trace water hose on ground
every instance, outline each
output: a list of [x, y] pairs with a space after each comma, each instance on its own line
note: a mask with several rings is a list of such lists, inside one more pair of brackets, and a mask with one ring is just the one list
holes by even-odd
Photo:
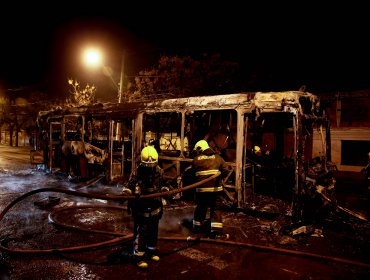
[[[168, 241], [178, 241], [212, 243], [224, 245], [236, 246], [255, 250], [273, 252], [292, 255], [326, 261], [335, 262], [362, 267], [370, 268], [370, 264], [350, 260], [327, 256], [324, 256], [306, 252], [290, 250], [282, 248], [232, 241], [193, 237], [159, 236], [159, 240]], [[130, 234], [122, 236], [123, 233], [117, 232], [100, 231], [83, 229], [81, 230], [120, 236], [113, 239], [106, 241], [89, 245], [64, 248], [37, 250], [29, 250], [11, 249], [0, 244], [0, 250], [10, 253], [68, 253], [81, 251], [99, 247], [117, 245], [125, 241], [132, 239], [134, 235]], [[67, 190], [52, 188], [44, 188], [42, 189], [34, 190], [19, 197], [9, 204], [0, 214], [0, 222], [6, 213], [17, 203], [25, 198], [37, 193], [44, 192], [57, 192], [93, 198], [102, 198], [108, 200], [121, 200], [134, 198], [134, 196], [118, 196], [90, 194]], [[156, 194], [156, 196], [162, 196], [184, 191], [195, 187], [205, 182], [216, 178], [220, 174], [216, 174], [204, 180], [188, 186], [172, 191]], [[140, 198], [145, 198], [154, 197], [153, 195], [144, 195]], [[52, 217], [49, 213], [49, 219], [53, 221]]]
[[168, 241], [187, 241], [209, 243], [213, 243], [225, 245], [229, 245], [252, 249], [262, 251], [275, 252], [303, 257], [311, 258], [315, 259], [341, 263], [363, 267], [370, 268], [370, 264], [344, 259], [333, 257], [320, 255], [301, 251], [289, 250], [287, 249], [268, 246], [259, 245], [247, 243], [233, 241], [213, 239], [205, 238], [183, 237], [175, 237], [169, 236], [171, 237], [160, 236], [158, 239]]
[[[43, 192], [55, 192], [78, 196], [82, 197], [109, 200], [119, 201], [136, 198], [135, 196], [119, 195], [107, 195], [93, 194], [58, 188], [40, 188], [26, 193], [20, 196], [7, 205], [0, 214], [0, 223], [7, 212], [16, 204], [26, 198], [32, 195]], [[98, 243], [88, 245], [64, 248], [54, 249], [32, 250], [12, 249], [5, 246], [0, 242], [0, 250], [13, 254], [16, 253], [40, 253], [73, 252], [110, 245], [117, 244], [126, 240], [132, 238], [132, 234]], [[165, 196], [194, 188], [204, 183], [216, 178], [221, 174], [219, 172], [205, 179], [182, 188], [177, 189], [172, 191], [140, 196], [141, 199], [151, 198], [154, 197]], [[93, 178], [90, 182], [96, 182]], [[83, 187], [87, 185], [85, 183], [81, 185]], [[77, 189], [82, 187], [80, 186], [78, 186]], [[50, 214], [49, 217], [50, 220]]]

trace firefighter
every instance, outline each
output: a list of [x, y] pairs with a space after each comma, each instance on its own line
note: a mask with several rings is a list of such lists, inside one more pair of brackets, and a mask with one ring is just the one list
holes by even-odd
[[144, 147], [141, 152], [141, 161], [137, 168], [136, 178], [131, 185], [130, 190], [136, 198], [129, 201], [128, 208], [134, 220], [134, 237], [132, 255], [133, 262], [140, 268], [147, 268], [148, 266], [147, 260], [159, 261], [157, 246], [159, 222], [163, 213], [163, 205], [161, 196], [150, 198], [140, 198], [140, 196], [158, 193], [160, 189], [157, 183], [158, 181], [158, 177], [161, 177], [162, 170], [158, 165], [158, 154], [154, 146], [150, 146]]
[[262, 152], [260, 147], [258, 146], [254, 146], [253, 151], [254, 154], [259, 157], [262, 156]]
[[[223, 187], [220, 183], [222, 179], [228, 174], [229, 168], [224, 159], [213, 151], [205, 140], [201, 140], [196, 143], [193, 151], [194, 155], [192, 166], [194, 170], [196, 181], [200, 181], [218, 173], [221, 172], [221, 175], [210, 181], [208, 181], [197, 187], [195, 197], [196, 205], [193, 216], [193, 230], [197, 233], [202, 231], [205, 229], [210, 238], [215, 238], [228, 237], [228, 235], [223, 235], [223, 228], [222, 217], [219, 209], [222, 204]], [[209, 209], [210, 225], [206, 221], [206, 214]]]

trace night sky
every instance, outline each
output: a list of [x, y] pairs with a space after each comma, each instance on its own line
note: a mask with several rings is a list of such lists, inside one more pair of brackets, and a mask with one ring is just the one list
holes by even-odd
[[54, 2], [49, 5], [22, 4], [16, 3], [9, 7], [2, 7], [0, 21], [1, 50], [0, 55], [0, 89], [5, 89], [47, 84], [49, 89], [56, 93], [67, 86], [67, 79], [72, 78], [93, 83], [108, 83], [107, 78], [86, 68], [80, 60], [82, 49], [89, 44], [99, 45], [105, 54], [105, 62], [118, 74], [120, 70], [121, 54], [125, 51], [125, 73], [132, 76], [140, 70], [147, 69], [155, 65], [161, 55], [189, 55], [195, 58], [205, 53], [219, 53], [226, 59], [240, 62], [245, 78], [257, 77], [256, 89], [260, 87], [262, 91], [272, 90], [297, 90], [304, 84], [309, 92], [342, 91], [356, 90], [370, 88], [370, 67], [369, 18], [364, 7], [334, 6], [305, 6], [303, 2], [298, 6], [263, 3], [258, 7], [253, 7], [244, 3], [234, 4], [230, 1], [220, 4], [215, 3], [201, 4], [190, 1], [178, 1], [159, 6], [151, 1], [132, 4], [116, 1], [104, 1], [97, 4], [90, 2], [75, 4], [64, 2]]

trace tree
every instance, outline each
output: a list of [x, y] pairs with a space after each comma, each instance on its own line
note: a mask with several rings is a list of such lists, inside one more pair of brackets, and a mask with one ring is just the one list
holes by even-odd
[[[8, 98], [0, 97], [0, 132], [2, 131], [3, 125], [7, 124], [7, 117], [9, 114], [10, 102]], [[0, 143], [2, 139], [2, 133], [0, 133]]]
[[155, 68], [148, 70], [140, 71], [133, 81], [128, 84], [127, 93], [129, 101], [146, 100], [150, 100], [154, 98], [188, 97], [188, 96], [205, 95], [222, 94], [236, 92], [239, 84], [239, 78], [237, 74], [239, 69], [239, 64], [235, 62], [223, 60], [219, 54], [208, 55], [204, 54], [199, 61], [188, 56], [181, 57], [177, 56], [162, 56]]
[[68, 98], [67, 96], [66, 102], [67, 106], [76, 107], [84, 105], [90, 105], [94, 104], [95, 100], [95, 95], [97, 88], [93, 85], [86, 84], [85, 88], [81, 89], [80, 84], [77, 80], [69, 79], [68, 78], [68, 83], [71, 87], [70, 94]]

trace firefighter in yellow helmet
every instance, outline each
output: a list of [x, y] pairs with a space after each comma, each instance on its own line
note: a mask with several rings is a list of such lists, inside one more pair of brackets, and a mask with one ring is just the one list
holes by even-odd
[[159, 261], [157, 246], [159, 222], [163, 213], [163, 205], [161, 197], [159, 196], [151, 198], [140, 198], [140, 196], [154, 194], [160, 192], [159, 182], [162, 172], [161, 168], [158, 165], [158, 154], [154, 146], [147, 146], [142, 149], [141, 154], [141, 160], [137, 168], [136, 178], [131, 186], [131, 190], [136, 198], [129, 201], [128, 207], [134, 219], [134, 237], [132, 255], [133, 260], [139, 268], [148, 268], [147, 260]]
[[[223, 187], [220, 183], [222, 178], [226, 177], [229, 171], [229, 167], [221, 156], [213, 151], [205, 140], [200, 140], [195, 145], [193, 152], [195, 155], [192, 163], [195, 174], [196, 181], [200, 181], [218, 173], [221, 172], [221, 175], [210, 181], [204, 183], [196, 188], [195, 201], [196, 199], [196, 207], [193, 216], [193, 230], [196, 232], [206, 231], [210, 238], [216, 238], [225, 237], [223, 230], [222, 216], [219, 210], [222, 204]], [[208, 209], [210, 216], [210, 226], [206, 221], [206, 216]]]
[[258, 156], [261, 156], [262, 154], [261, 148], [258, 146], [254, 146], [253, 151], [254, 154]]

